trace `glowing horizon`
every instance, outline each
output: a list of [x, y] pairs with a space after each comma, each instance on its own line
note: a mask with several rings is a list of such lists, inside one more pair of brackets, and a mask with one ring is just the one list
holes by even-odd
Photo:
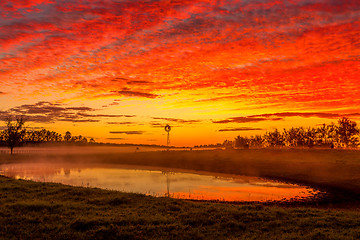
[[324, 123], [336, 122], [338, 118], [345, 116], [360, 122], [360, 65], [359, 61], [360, 45], [360, 4], [356, 1], [301, 0], [275, 1], [266, 0], [218, 1], [195, 0], [191, 1], [142, 1], [108, 0], [91, 1], [59, 0], [5, 0], [0, 2], [0, 117], [23, 115], [28, 119], [28, 126], [36, 128], [42, 127], [62, 133], [69, 131], [76, 135], [91, 137], [100, 142], [156, 144], [166, 144], [166, 133], [163, 128], [167, 124], [172, 125], [171, 144], [177, 146], [187, 146], [216, 143], [242, 135], [261, 134], [274, 128], [282, 129], [292, 126], [313, 126]]

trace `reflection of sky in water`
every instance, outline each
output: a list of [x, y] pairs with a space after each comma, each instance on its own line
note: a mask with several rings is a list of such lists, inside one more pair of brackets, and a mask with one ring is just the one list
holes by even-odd
[[184, 198], [233, 201], [257, 201], [289, 199], [295, 197], [306, 197], [310, 196], [314, 193], [312, 189], [307, 188], [290, 184], [275, 182], [254, 177], [238, 176], [216, 176], [195, 174], [191, 173], [169, 172], [150, 170], [134, 169], [118, 166], [114, 168], [99, 165], [86, 167], [66, 164], [32, 163], [21, 163], [17, 164], [8, 164], [0, 165], [0, 174], [16, 178], [30, 179], [36, 181], [56, 182], [76, 186], [85, 186], [129, 192], [142, 193], [157, 196], [165, 196], [168, 188], [171, 197]]

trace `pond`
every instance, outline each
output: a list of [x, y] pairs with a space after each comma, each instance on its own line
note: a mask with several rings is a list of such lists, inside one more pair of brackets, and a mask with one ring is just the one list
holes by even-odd
[[43, 182], [55, 182], [75, 186], [92, 187], [127, 192], [140, 193], [153, 196], [166, 196], [175, 198], [201, 200], [240, 201], [273, 201], [299, 199], [303, 199], [313, 197], [319, 191], [303, 186], [279, 182], [255, 177], [207, 173], [191, 172], [185, 172], [168, 170], [146, 169], [147, 167], [118, 165], [113, 166], [101, 164], [95, 165], [86, 165], [63, 163], [12, 163], [0, 165], [0, 174], [17, 179], [25, 179]]

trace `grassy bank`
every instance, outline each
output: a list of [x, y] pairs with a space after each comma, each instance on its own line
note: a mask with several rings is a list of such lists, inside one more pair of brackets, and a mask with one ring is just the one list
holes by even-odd
[[0, 177], [0, 239], [233, 239], [237, 238], [244, 239], [360, 239], [360, 211], [306, 208], [283, 208], [274, 206], [252, 205], [233, 205], [227, 204], [194, 202], [164, 198], [157, 198], [134, 194], [128, 194], [119, 192], [67, 186], [56, 184], [16, 180]]

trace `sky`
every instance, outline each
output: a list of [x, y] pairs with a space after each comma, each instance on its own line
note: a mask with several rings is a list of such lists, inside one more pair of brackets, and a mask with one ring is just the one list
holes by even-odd
[[63, 134], [68, 130], [74, 135], [92, 137], [99, 142], [157, 144], [166, 144], [165, 124], [171, 125], [170, 140], [172, 146], [187, 146], [215, 143], [241, 136], [255, 135], [278, 129], [301, 126], [307, 127], [336, 121], [344, 116], [360, 123], [360, 2], [356, 0], [223, 0], [216, 1], [204, 0], [130, 0], [0, 0], [0, 116], [2, 120], [9, 116], [25, 116], [28, 129], [46, 128]]

